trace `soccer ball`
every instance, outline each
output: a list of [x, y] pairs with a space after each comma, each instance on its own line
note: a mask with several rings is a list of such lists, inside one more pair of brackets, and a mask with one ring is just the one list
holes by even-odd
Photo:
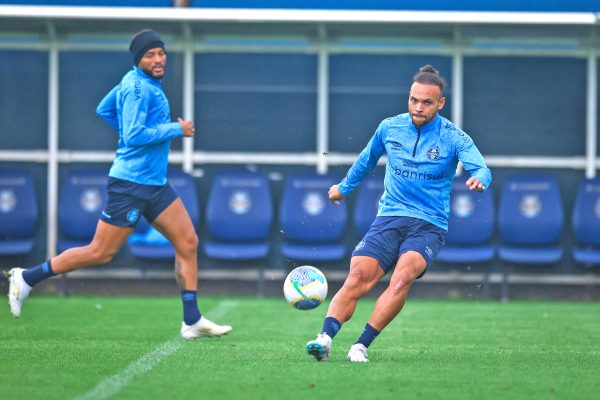
[[326, 298], [328, 288], [327, 281], [323, 273], [317, 268], [310, 266], [301, 266], [292, 270], [287, 276], [284, 282], [284, 293], [286, 300], [296, 308], [302, 310], [310, 310], [319, 306]]

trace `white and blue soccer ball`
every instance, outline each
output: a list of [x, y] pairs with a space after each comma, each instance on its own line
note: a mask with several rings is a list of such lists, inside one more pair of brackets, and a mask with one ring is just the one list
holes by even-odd
[[328, 287], [327, 281], [323, 273], [317, 268], [310, 266], [301, 266], [292, 270], [287, 276], [284, 282], [284, 293], [286, 300], [296, 308], [302, 310], [310, 310], [319, 306], [325, 299], [327, 295]]

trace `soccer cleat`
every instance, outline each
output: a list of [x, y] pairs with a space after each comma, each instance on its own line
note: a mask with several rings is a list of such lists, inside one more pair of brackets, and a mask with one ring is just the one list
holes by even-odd
[[218, 325], [209, 320], [202, 316], [195, 324], [191, 325], [186, 325], [185, 322], [182, 322], [181, 333], [181, 337], [187, 340], [193, 340], [200, 337], [219, 337], [227, 334], [232, 331], [232, 327], [228, 325]]
[[309, 341], [306, 345], [307, 352], [311, 355], [318, 361], [327, 361], [328, 359], [331, 346], [332, 342], [332, 338], [325, 333], [320, 333], [315, 340]]
[[32, 288], [24, 280], [22, 275], [25, 270], [21, 268], [13, 268], [5, 274], [9, 281], [9, 287], [8, 296], [11, 314], [16, 318], [20, 316], [23, 302], [28, 296]]
[[361, 343], [357, 343], [353, 345], [352, 345], [348, 354], [347, 359], [352, 362], [368, 362], [367, 348], [362, 344]]

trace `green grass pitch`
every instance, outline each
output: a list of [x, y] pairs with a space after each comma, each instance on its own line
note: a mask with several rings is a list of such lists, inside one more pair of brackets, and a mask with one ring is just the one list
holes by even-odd
[[354, 364], [345, 360], [347, 350], [360, 333], [374, 304], [369, 298], [361, 302], [352, 320], [337, 335], [328, 363], [318, 363], [306, 354], [304, 346], [320, 329], [326, 305], [312, 311], [296, 311], [281, 298], [200, 298], [201, 311], [216, 321], [233, 325], [235, 331], [223, 338], [186, 342], [178, 338], [181, 310], [179, 298], [107, 298], [91, 297], [59, 298], [34, 296], [25, 303], [22, 318], [12, 319], [6, 306], [0, 317], [0, 399], [311, 399], [588, 399], [599, 399], [600, 390], [600, 303], [511, 302], [507, 303], [446, 300], [409, 300], [400, 316], [380, 335], [369, 350], [370, 363]]

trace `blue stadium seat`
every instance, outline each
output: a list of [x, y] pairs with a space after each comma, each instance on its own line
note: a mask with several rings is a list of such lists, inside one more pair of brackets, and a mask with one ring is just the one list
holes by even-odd
[[576, 240], [576, 243], [573, 249], [573, 257], [577, 262], [589, 267], [600, 265], [600, 177], [593, 179], [583, 179], [580, 184], [573, 212], [572, 225]]
[[32, 177], [30, 173], [22, 171], [8, 170], [0, 170], [0, 255], [5, 256], [11, 256], [26, 255], [32, 251], [34, 244], [34, 236], [38, 221], [38, 211], [36, 195]]
[[360, 185], [355, 201], [353, 214], [354, 218], [354, 227], [358, 234], [362, 237], [366, 234], [377, 214], [379, 202], [384, 190], [384, 175], [375, 175], [367, 178]]
[[272, 197], [268, 178], [264, 173], [242, 172], [225, 172], [217, 175], [213, 178], [206, 209], [206, 223], [211, 238], [204, 243], [204, 251], [208, 257], [220, 260], [254, 260], [267, 258], [270, 250], [269, 236], [273, 221], [273, 210]]
[[[148, 224], [147, 220], [143, 219], [139, 222], [134, 234], [130, 235], [127, 244], [130, 253], [136, 258], [148, 260], [170, 260], [175, 258], [175, 252], [169, 241], [159, 232], [154, 228]], [[181, 199], [195, 227], [197, 227], [199, 222], [199, 203], [196, 191], [195, 182], [191, 176], [181, 171], [171, 171], [168, 176], [168, 181]]]
[[308, 174], [295, 174], [287, 177], [280, 210], [280, 226], [287, 240], [281, 247], [281, 251], [284, 257], [291, 260], [321, 262], [341, 260], [346, 255], [346, 245], [340, 241], [346, 225], [347, 216], [345, 201], [336, 206], [329, 202], [327, 193], [331, 186], [339, 182], [338, 176], [330, 175]]
[[494, 248], [491, 243], [494, 227], [495, 208], [492, 189], [488, 188], [485, 192], [473, 192], [466, 187], [464, 178], [457, 178], [453, 184], [451, 194], [450, 213], [446, 243], [438, 255], [437, 260], [448, 263], [483, 263], [493, 260], [495, 253]]
[[58, 211], [58, 221], [60, 236], [57, 242], [57, 251], [60, 253], [70, 248], [84, 246], [92, 241], [101, 213], [107, 200], [106, 186], [108, 178], [106, 170], [72, 170], [68, 174], [60, 189]]
[[499, 207], [498, 223], [503, 244], [499, 249], [499, 256], [502, 261], [518, 264], [552, 264], [558, 262], [562, 257], [563, 251], [561, 247], [557, 245], [563, 226], [563, 210], [557, 181], [553, 177], [537, 176], [516, 176], [506, 180], [504, 184]]

